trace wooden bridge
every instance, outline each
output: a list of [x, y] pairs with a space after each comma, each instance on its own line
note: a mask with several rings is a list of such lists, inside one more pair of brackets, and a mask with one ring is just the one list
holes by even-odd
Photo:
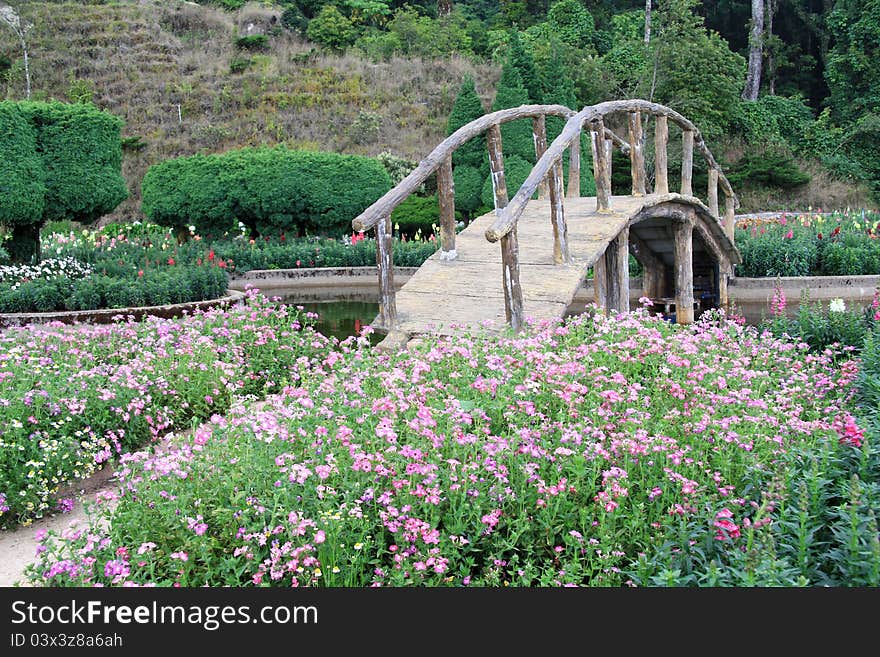
[[[601, 103], [576, 112], [560, 105], [529, 105], [490, 113], [458, 129], [431, 152], [413, 172], [351, 222], [355, 231], [376, 230], [381, 307], [373, 327], [388, 334], [384, 345], [403, 345], [412, 336], [433, 331], [450, 333], [463, 328], [520, 329], [526, 317], [537, 320], [563, 317], [591, 267], [597, 305], [613, 311], [629, 311], [629, 253], [634, 255], [643, 268], [643, 295], [675, 306], [678, 323], [692, 323], [695, 309], [695, 263], [700, 277], [699, 296], [713, 306], [727, 306], [727, 282], [741, 258], [732, 238], [737, 197], [694, 124], [673, 110], [642, 99]], [[397, 293], [393, 279], [391, 211], [436, 172], [440, 210], [441, 247]], [[485, 133], [493, 185], [495, 211], [478, 218], [456, 236], [452, 153], [469, 140]], [[505, 181], [500, 125], [509, 121], [532, 119], [537, 164], [511, 200]], [[580, 135], [585, 128], [590, 132], [597, 197], [580, 197]], [[632, 186], [629, 196], [611, 196], [611, 162], [614, 147], [629, 155]], [[681, 131], [681, 169], [679, 193], [669, 192], [667, 147], [670, 121]], [[705, 159], [709, 173], [705, 204], [692, 192], [694, 150]], [[646, 172], [643, 115], [653, 117], [654, 175], [650, 193]], [[566, 118], [562, 133], [547, 147], [546, 116]], [[569, 174], [565, 190], [561, 160], [568, 150]], [[628, 128], [625, 140], [612, 129], [620, 122]], [[719, 213], [719, 186], [724, 196], [724, 214]]]

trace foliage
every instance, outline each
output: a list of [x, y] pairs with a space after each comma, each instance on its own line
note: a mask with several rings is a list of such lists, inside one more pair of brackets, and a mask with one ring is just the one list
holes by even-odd
[[193, 223], [204, 237], [214, 238], [235, 230], [238, 222], [242, 222], [253, 236], [261, 234], [321, 234], [339, 236], [348, 232], [351, 220], [390, 188], [390, 179], [384, 167], [376, 160], [352, 155], [299, 151], [278, 147], [244, 149], [211, 156], [198, 155], [168, 160], [149, 168], [143, 182], [143, 209], [149, 220], [162, 225], [181, 228]]
[[595, 25], [593, 17], [579, 0], [558, 0], [551, 5], [547, 15], [547, 21], [552, 29], [553, 33], [557, 35], [560, 40], [570, 46], [581, 48], [588, 47], [593, 43], [595, 32]]
[[310, 40], [334, 51], [341, 51], [355, 42], [357, 33], [350, 19], [342, 14], [335, 5], [328, 4], [323, 6], [317, 16], [309, 22], [306, 31], [306, 36]]
[[[121, 475], [127, 492], [113, 509], [99, 510], [87, 533], [66, 539], [47, 537], [39, 562], [29, 570], [30, 582], [51, 585], [135, 584], [233, 586], [543, 586], [861, 584], [875, 581], [877, 556], [869, 550], [877, 535], [867, 519], [876, 494], [875, 458], [860, 449], [846, 399], [855, 368], [837, 366], [829, 355], [808, 355], [795, 344], [718, 318], [682, 330], [642, 312], [621, 320], [590, 313], [520, 339], [438, 336], [421, 347], [382, 357], [349, 341], [331, 358], [317, 360], [288, 387], [259, 406], [243, 405], [197, 429], [158, 459], [145, 453], [128, 459]], [[829, 491], [846, 493], [824, 503], [821, 531], [841, 534], [830, 546], [853, 552], [824, 554], [821, 544], [808, 544], [807, 561], [797, 561], [797, 530], [782, 531], [795, 504], [785, 485], [797, 486], [814, 466], [812, 485], [831, 474]], [[731, 419], [722, 441], [705, 439], [721, 417]], [[777, 552], [766, 534], [781, 524]], [[861, 483], [835, 489], [851, 471]]]
[[439, 227], [439, 207], [437, 195], [426, 196], [411, 195], [395, 208], [391, 216], [392, 225], [396, 227], [401, 235], [411, 239], [418, 233], [425, 238], [435, 233], [434, 226]]
[[67, 104], [55, 102], [21, 102], [1, 101], [0, 106], [0, 138], [4, 153], [15, 157], [4, 157], [1, 185], [5, 193], [0, 196], [0, 223], [13, 228], [12, 239], [6, 246], [15, 261], [24, 262], [39, 258], [38, 228], [47, 221], [66, 219], [89, 223], [112, 211], [128, 195], [121, 174], [121, 120], [89, 104]]
[[464, 213], [469, 219], [481, 214], [483, 209], [487, 211], [491, 206], [484, 206], [482, 199], [482, 191], [486, 177], [479, 169], [465, 165], [456, 166], [453, 172], [453, 178], [455, 189], [455, 199], [456, 209]]
[[747, 184], [790, 189], [807, 183], [811, 180], [809, 175], [800, 170], [793, 158], [789, 155], [773, 151], [764, 153], [750, 153], [745, 155], [730, 168], [726, 175], [731, 184], [735, 186]]
[[[463, 82], [454, 103], [447, 122], [447, 136], [451, 134], [461, 127], [484, 115], [484, 109], [475, 88], [473, 77], [467, 76]], [[455, 167], [465, 166], [488, 171], [488, 161], [486, 153], [486, 140], [485, 135], [479, 135], [466, 142], [453, 153], [453, 163]]]
[[[514, 156], [522, 160], [533, 163], [535, 159], [533, 133], [531, 120], [527, 119], [506, 122], [501, 126], [502, 148], [505, 156]], [[511, 61], [507, 60], [502, 68], [502, 73], [496, 91], [496, 95], [492, 105], [492, 111], [516, 107], [529, 103], [528, 92], [522, 84], [518, 69], [513, 65]]]
[[0, 367], [4, 381], [0, 411], [0, 438], [5, 448], [0, 453], [0, 525], [25, 524], [55, 509], [56, 496], [63, 485], [88, 476], [114, 456], [136, 449], [172, 431], [182, 431], [194, 422], [204, 421], [216, 413], [226, 413], [235, 395], [260, 395], [278, 390], [311, 365], [310, 359], [326, 350], [326, 338], [305, 327], [310, 320], [291, 308], [281, 308], [252, 293], [246, 305], [197, 313], [179, 320], [152, 318], [139, 322], [122, 318], [110, 325], [33, 325], [6, 329], [0, 336]]
[[525, 48], [517, 30], [512, 30], [508, 43], [507, 63], [518, 71], [522, 86], [527, 90], [528, 102], [535, 103], [540, 103], [543, 94], [541, 80], [534, 59], [529, 51]]
[[[515, 155], [504, 157], [504, 168], [505, 180], [509, 198], [512, 198], [531, 172], [533, 167], [531, 163]], [[490, 208], [495, 208], [493, 180], [491, 174], [484, 179], [481, 194], [481, 199], [483, 206]]]
[[260, 34], [254, 34], [252, 35], [246, 35], [237, 37], [235, 41], [236, 47], [241, 50], [259, 51], [268, 49], [269, 45], [268, 35]]

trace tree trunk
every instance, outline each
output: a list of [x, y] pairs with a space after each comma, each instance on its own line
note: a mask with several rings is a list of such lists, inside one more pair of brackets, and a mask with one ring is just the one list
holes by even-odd
[[[775, 40], [768, 44], [767, 53], [767, 75], [768, 93], [775, 96], [776, 69], [774, 52], [775, 48]], [[765, 34], [768, 41], [773, 40], [773, 19], [776, 7], [777, 0], [767, 0], [766, 10], [765, 8], [766, 17]]]
[[40, 224], [36, 223], [31, 224], [17, 225], [12, 226], [12, 234], [10, 239], [6, 243], [5, 247], [9, 254], [11, 261], [16, 264], [32, 264], [40, 261]]
[[437, 8], [438, 16], [441, 17], [448, 15], [451, 13], [453, 5], [451, 0], [437, 0]]
[[644, 36], [644, 44], [650, 44], [651, 26], [651, 10], [652, 0], [646, 0], [645, 5], [645, 13]]
[[742, 95], [743, 100], [753, 101], [757, 100], [761, 82], [761, 70], [763, 50], [764, 18], [764, 0], [751, 0], [751, 27], [749, 39], [749, 46], [748, 69], [746, 83]]

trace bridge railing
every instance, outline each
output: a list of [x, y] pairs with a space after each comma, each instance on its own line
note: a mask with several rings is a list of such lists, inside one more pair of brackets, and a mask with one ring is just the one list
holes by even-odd
[[[391, 214], [396, 207], [417, 190], [426, 179], [436, 172], [440, 210], [441, 260], [454, 260], [457, 256], [455, 246], [455, 195], [452, 171], [452, 155], [463, 144], [485, 133], [491, 169], [496, 211], [503, 209], [508, 201], [503, 159], [500, 126], [508, 121], [532, 118], [536, 158], [540, 160], [547, 149], [546, 116], [555, 116], [568, 120], [577, 114], [563, 105], [526, 105], [520, 107], [502, 110], [487, 114], [459, 128], [442, 142], [405, 178], [352, 221], [353, 230], [360, 232], [375, 229], [380, 289], [380, 314], [383, 325], [389, 332], [396, 325], [397, 315], [393, 274], [393, 267]], [[561, 197], [562, 171], [561, 166], [547, 173], [538, 183], [539, 193], [545, 197], [549, 195], [556, 205]], [[580, 174], [580, 148], [572, 148], [570, 156], [568, 195], [579, 196]], [[604, 130], [603, 136], [625, 151], [629, 148], [626, 142], [609, 130]], [[502, 243], [502, 250], [516, 247], [509, 238]]]
[[[611, 166], [613, 146], [621, 140], [604, 126], [604, 119], [612, 114], [627, 113], [629, 129], [627, 148], [622, 149], [630, 155], [633, 196], [646, 195], [646, 176], [641, 115], [645, 113], [655, 116], [654, 143], [655, 149], [654, 194], [662, 195], [669, 194], [667, 148], [669, 119], [682, 129], [682, 149], [681, 196], [693, 197], [693, 154], [695, 147], [708, 164], [707, 206], [712, 216], [722, 223], [728, 236], [733, 239], [734, 215], [738, 200], [728, 180], [717, 163], [696, 126], [682, 115], [665, 106], [642, 100], [607, 101], [587, 107], [569, 118], [562, 132], [542, 154], [526, 180], [508, 204], [506, 197], [500, 205], [496, 189], [496, 221], [485, 231], [486, 238], [491, 242], [500, 241], [503, 267], [503, 287], [507, 320], [516, 331], [523, 323], [523, 302], [519, 276], [519, 265], [516, 225], [526, 206], [544, 179], [550, 178], [551, 221], [554, 238], [554, 259], [557, 264], [570, 262], [561, 182], [554, 194], [553, 181], [561, 179], [561, 159], [565, 150], [579, 153], [580, 135], [585, 125], [589, 124], [597, 195], [597, 212], [613, 213], [611, 193]], [[724, 220], [719, 216], [718, 195], [719, 184], [725, 196]], [[573, 192], [570, 179], [568, 196], [580, 196]], [[574, 177], [574, 166], [570, 164], [570, 175]]]

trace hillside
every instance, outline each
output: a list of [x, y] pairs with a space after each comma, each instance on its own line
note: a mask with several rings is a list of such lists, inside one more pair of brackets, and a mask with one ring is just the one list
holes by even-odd
[[[774, 35], [806, 55], [783, 62], [778, 51], [767, 54], [769, 76], [757, 103], [739, 100], [745, 71], [741, 18], [748, 3], [737, 2], [735, 16], [717, 12], [713, 1], [665, 0], [657, 4], [651, 45], [642, 42], [643, 12], [624, 0], [557, 0], [517, 18], [507, 5], [461, 0], [444, 20], [436, 16], [436, 3], [423, 0], [416, 11], [400, 0], [385, 0], [369, 5], [387, 12], [370, 20], [350, 2], [291, 0], [248, 4], [233, 12], [211, 5], [240, 6], [240, 0], [202, 0], [203, 4], [173, 0], [3, 0], [15, 6], [33, 27], [28, 37], [33, 99], [90, 100], [125, 120], [123, 173], [131, 195], [106, 221], [140, 218], [140, 183], [148, 166], [170, 157], [223, 151], [244, 146], [284, 144], [290, 147], [372, 155], [385, 151], [417, 162], [445, 136], [447, 118], [464, 77], [472, 74], [485, 109], [492, 105], [503, 62], [521, 71], [524, 98], [581, 106], [619, 97], [648, 97], [678, 110], [698, 123], [740, 194], [743, 212], [784, 209], [873, 207], [880, 188], [879, 130], [872, 104], [847, 103], [828, 91], [821, 63], [833, 54], [828, 41], [814, 54], [799, 25], [809, 18], [822, 34], [831, 34], [828, 11], [812, 10], [800, 18], [779, 13]], [[26, 97], [21, 48], [14, 33], [0, 25], [0, 94], [13, 100]], [[324, 48], [304, 39], [305, 25], [316, 25], [318, 6], [333, 10], [338, 31], [323, 35]], [[843, 76], [849, 46], [837, 37], [838, 78], [859, 81], [858, 71]], [[344, 32], [350, 39], [335, 51], [327, 43]], [[295, 31], [288, 17], [298, 7], [304, 11]], [[874, 98], [871, 85], [859, 93], [866, 99]], [[242, 37], [256, 37], [255, 43], [236, 45]], [[448, 53], [443, 57], [418, 57], [418, 53]]]
[[[139, 218], [140, 182], [147, 168], [162, 159], [201, 152], [219, 152], [240, 146], [285, 144], [292, 147], [374, 155], [385, 150], [417, 161], [444, 136], [447, 118], [463, 75], [474, 74], [480, 93], [491, 92], [499, 71], [491, 65], [476, 66], [461, 58], [430, 61], [401, 59], [375, 64], [354, 57], [321, 54], [291, 32], [277, 27], [279, 12], [255, 6], [231, 14], [205, 6], [165, 0], [133, 0], [102, 4], [32, 2], [25, 6], [21, 14], [35, 25], [29, 38], [32, 97], [68, 100], [91, 95], [94, 103], [126, 120], [123, 172], [132, 196], [103, 221]], [[235, 47], [236, 36], [263, 32], [269, 36], [266, 51], [252, 52]], [[24, 75], [15, 67], [5, 76], [5, 97], [24, 98]], [[20, 57], [20, 48], [11, 30], [0, 30], [0, 53], [13, 60]], [[232, 62], [250, 62], [244, 70], [232, 73]]]

